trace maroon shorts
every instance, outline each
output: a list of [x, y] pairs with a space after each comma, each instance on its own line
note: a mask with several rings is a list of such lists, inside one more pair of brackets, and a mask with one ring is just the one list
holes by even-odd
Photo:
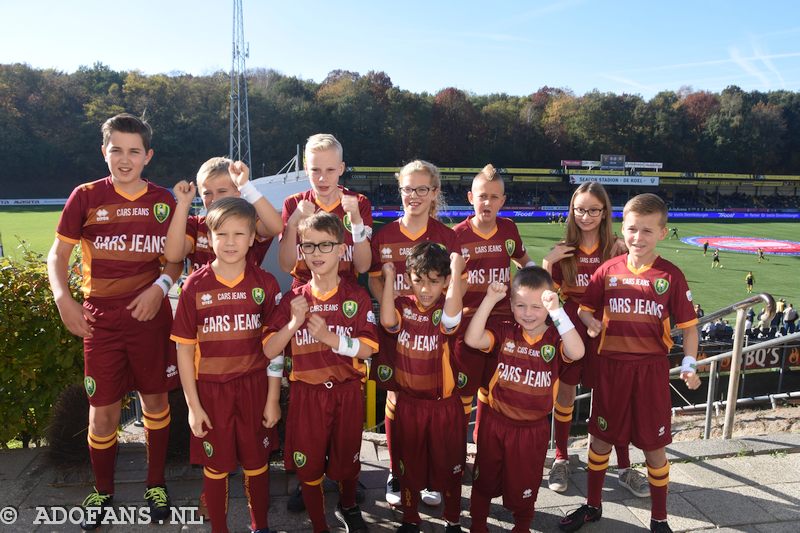
[[83, 306], [95, 317], [93, 337], [84, 339], [85, 388], [91, 405], [98, 407], [113, 404], [121, 399], [133, 389], [143, 394], [165, 393], [179, 386], [175, 343], [169, 339], [172, 322], [172, 311], [168, 299], [164, 298], [161, 308], [153, 319], [144, 322], [134, 319], [127, 308], [129, 300], [106, 303], [84, 302]]
[[440, 400], [427, 400], [414, 398], [405, 393], [398, 394], [393, 431], [393, 445], [396, 464], [395, 469], [400, 475], [401, 491], [417, 492], [426, 488], [439, 491], [460, 490], [461, 478], [464, 470], [466, 455], [466, 426], [463, 409], [460, 397], [456, 395]]
[[630, 443], [645, 451], [659, 449], [671, 443], [671, 401], [669, 385], [669, 361], [667, 357], [646, 357], [641, 361], [624, 361], [597, 356], [597, 385], [593, 392], [589, 433], [603, 441], [618, 446], [626, 446]]
[[190, 453], [191, 463], [205, 466], [220, 472], [233, 472], [239, 463], [247, 470], [259, 469], [267, 464], [270, 453], [278, 443], [277, 427], [266, 429], [262, 423], [264, 409], [266, 405], [268, 389], [268, 379], [264, 371], [259, 371], [222, 383], [197, 381], [198, 394], [203, 408], [209, 416], [213, 428], [202, 438], [191, 436]]
[[523, 423], [512, 420], [486, 406], [483, 411], [477, 442], [477, 453], [473, 478], [473, 489], [490, 498], [502, 495], [504, 506], [513, 512], [525, 513], [532, 512], [538, 494], [550, 435], [549, 421], [546, 417], [534, 422]]
[[314, 482], [326, 475], [331, 479], [340, 481], [357, 479], [360, 471], [360, 461], [361, 439], [364, 420], [364, 403], [361, 382], [356, 379], [341, 384], [331, 385], [312, 385], [298, 381], [291, 381], [289, 404], [286, 426], [286, 437], [284, 459], [288, 470], [295, 470], [301, 482]]

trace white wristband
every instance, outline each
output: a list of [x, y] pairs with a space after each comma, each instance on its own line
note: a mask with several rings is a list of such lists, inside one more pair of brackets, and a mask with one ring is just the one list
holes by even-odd
[[351, 231], [354, 244], [356, 243], [363, 242], [367, 239], [367, 232], [365, 226], [363, 222], [358, 224], [351, 224]]
[[157, 280], [152, 283], [159, 287], [162, 291], [165, 297], [166, 296], [174, 283], [171, 277], [167, 274], [161, 274]]
[[682, 360], [681, 367], [681, 372], [685, 372], [696, 373], [697, 362], [695, 357], [686, 355]]
[[360, 348], [360, 342], [358, 338], [354, 339], [348, 336], [341, 335], [339, 338], [339, 345], [337, 349], [333, 349], [332, 351], [337, 354], [353, 358], [356, 357]]
[[267, 377], [282, 377], [284, 369], [284, 355], [279, 355], [270, 361], [267, 370]]
[[559, 307], [557, 310], [549, 312], [549, 315], [558, 331], [561, 336], [568, 332], [575, 328], [575, 327], [571, 320], [563, 308]]
[[239, 190], [241, 197], [245, 199], [248, 203], [253, 204], [264, 196], [258, 190], [252, 182], [248, 181]]
[[532, 260], [529, 260], [525, 265], [526, 269], [528, 267], [537, 266], [536, 262]]
[[443, 311], [441, 319], [441, 323], [445, 330], [449, 331], [453, 329], [459, 325], [461, 321], [462, 316], [462, 312], [458, 312], [456, 316], [452, 317]]

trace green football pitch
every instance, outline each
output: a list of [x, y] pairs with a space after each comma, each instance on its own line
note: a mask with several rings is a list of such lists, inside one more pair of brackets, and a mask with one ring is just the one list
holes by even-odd
[[[700, 248], [673, 239], [661, 241], [658, 248], [663, 257], [676, 264], [684, 271], [696, 300], [707, 313], [747, 297], [744, 278], [748, 271], [752, 271], [755, 278], [754, 291], [771, 293], [776, 299], [782, 297], [796, 304], [800, 303], [800, 256], [767, 256], [769, 260], [759, 264], [755, 255], [721, 251], [722, 269], [711, 269], [711, 253], [704, 257]], [[25, 240], [34, 251], [46, 254], [53, 241], [55, 229], [60, 210], [40, 208], [0, 209], [0, 231], [6, 255], [18, 256], [19, 237]], [[725, 236], [760, 237], [800, 242], [800, 232], [798, 223], [776, 222], [733, 223], [679, 222], [669, 224], [678, 227], [680, 237], [705, 236]], [[519, 223], [520, 232], [531, 257], [538, 263], [554, 243], [562, 238], [564, 229], [560, 225], [540, 222]], [[619, 222], [615, 222], [615, 228], [619, 234]]]

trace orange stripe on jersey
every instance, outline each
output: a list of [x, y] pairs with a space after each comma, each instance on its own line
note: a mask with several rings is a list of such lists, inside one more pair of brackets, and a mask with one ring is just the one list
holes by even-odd
[[69, 238], [56, 232], [56, 238], [68, 244], [77, 245], [80, 241], [79, 239], [75, 239]]
[[376, 352], [379, 350], [379, 344], [370, 339], [369, 339], [365, 337], [358, 337], [359, 341], [363, 344], [365, 344], [370, 347]]
[[426, 226], [416, 233], [411, 233], [411, 231], [402, 224], [402, 222], [399, 223], [399, 231], [411, 241], [415, 241], [421, 237], [427, 230], [427, 220], [426, 222]]
[[[91, 291], [91, 297], [108, 298], [121, 294], [132, 292], [153, 282], [156, 278], [153, 272], [145, 272], [140, 274], [121, 279], [106, 279], [88, 276], [88, 281], [92, 284], [87, 289]], [[89, 291], [84, 293], [88, 295]]]
[[194, 339], [183, 338], [175, 335], [171, 335], [170, 340], [180, 344], [194, 345], [198, 342], [196, 338]]
[[84, 298], [88, 298], [91, 294], [92, 288], [92, 252], [88, 242], [82, 239], [81, 241], [81, 274], [82, 278], [81, 285], [81, 291], [84, 295]]

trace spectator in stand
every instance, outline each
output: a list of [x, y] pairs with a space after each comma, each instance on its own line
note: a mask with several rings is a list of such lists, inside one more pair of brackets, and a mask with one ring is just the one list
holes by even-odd
[[783, 321], [786, 328], [786, 333], [789, 334], [793, 333], [797, 330], [795, 325], [798, 318], [798, 314], [794, 307], [792, 303], [789, 303], [785, 310], [783, 314]]
[[703, 309], [702, 308], [698, 302], [694, 306], [695, 311], [697, 315], [698, 319], [702, 318], [705, 314]]
[[783, 314], [786, 308], [785, 298], [781, 298], [776, 304], [776, 312], [774, 316], [770, 325], [778, 330], [782, 326], [783, 320]]

